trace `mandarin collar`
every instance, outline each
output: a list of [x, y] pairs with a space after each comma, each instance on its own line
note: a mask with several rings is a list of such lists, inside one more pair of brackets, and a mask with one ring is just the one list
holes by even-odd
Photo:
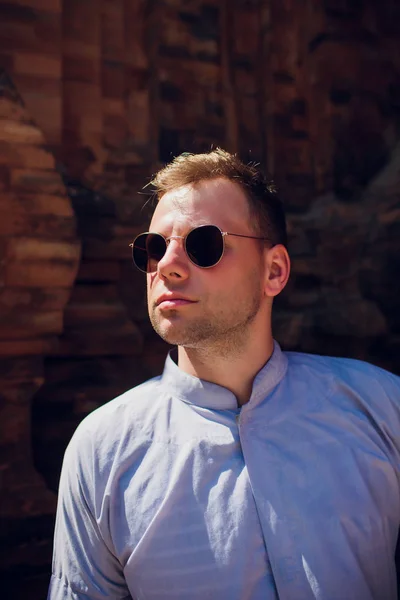
[[[176, 348], [168, 353], [161, 379], [161, 386], [173, 396], [180, 399], [187, 403], [214, 410], [229, 410], [238, 409], [237, 399], [231, 391], [224, 387], [201, 379], [187, 373], [180, 369], [174, 359]], [[244, 406], [251, 408], [260, 403], [284, 377], [287, 369], [287, 358], [276, 341], [274, 341], [274, 348], [271, 357], [257, 374], [254, 380], [250, 401]]]

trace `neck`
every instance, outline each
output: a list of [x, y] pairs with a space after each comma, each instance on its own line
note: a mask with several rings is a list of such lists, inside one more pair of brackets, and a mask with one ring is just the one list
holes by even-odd
[[230, 348], [213, 347], [191, 348], [178, 346], [178, 366], [184, 371], [199, 378], [225, 387], [235, 394], [239, 406], [246, 404], [250, 398], [254, 379], [256, 375], [270, 358], [273, 352], [273, 340], [271, 330], [264, 333], [262, 340], [254, 340], [233, 352]]

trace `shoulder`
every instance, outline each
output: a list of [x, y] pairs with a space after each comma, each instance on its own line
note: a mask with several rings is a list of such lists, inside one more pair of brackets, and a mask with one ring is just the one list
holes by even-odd
[[111, 424], [121, 424], [121, 418], [132, 418], [139, 417], [142, 412], [152, 403], [158, 400], [162, 394], [161, 381], [161, 377], [157, 376], [127, 391], [96, 409], [86, 416], [79, 427], [84, 427], [92, 431], [103, 427], [110, 428]]
[[343, 377], [344, 379], [353, 378], [365, 378], [368, 380], [372, 379], [384, 383], [391, 383], [396, 386], [400, 387], [400, 377], [381, 368], [364, 361], [353, 358], [345, 358], [333, 356], [325, 356], [318, 354], [308, 354], [304, 352], [285, 352], [289, 362], [289, 366], [306, 369], [316, 373], [330, 373], [339, 378]]
[[155, 377], [111, 400], [89, 414], [80, 422], [69, 443], [65, 455], [64, 462], [72, 462], [83, 465], [94, 460], [100, 465], [105, 463], [128, 443], [132, 447], [147, 436], [145, 423], [148, 418], [148, 414], [156, 411], [160, 401], [164, 395], [160, 384], [161, 377]]
[[381, 368], [364, 361], [353, 358], [346, 358], [331, 356], [324, 356], [309, 354], [302, 354], [298, 352], [292, 352], [293, 360], [302, 363], [312, 366], [316, 369], [326, 370], [332, 373], [338, 378], [349, 380], [355, 379], [359, 381], [365, 381], [369, 383], [375, 381], [377, 384], [393, 386], [399, 390], [400, 388], [400, 377]]
[[301, 378], [313, 382], [324, 380], [327, 385], [326, 391], [331, 395], [351, 398], [352, 402], [373, 410], [384, 418], [389, 419], [393, 417], [396, 423], [400, 424], [400, 377], [381, 368], [361, 360], [308, 354], [295, 352], [287, 352], [289, 369], [297, 372]]
[[330, 374], [334, 379], [352, 382], [356, 382], [360, 385], [374, 385], [392, 388], [400, 393], [400, 377], [379, 367], [364, 361], [356, 359], [318, 355], [296, 352], [286, 352], [290, 366], [304, 369], [316, 374]]

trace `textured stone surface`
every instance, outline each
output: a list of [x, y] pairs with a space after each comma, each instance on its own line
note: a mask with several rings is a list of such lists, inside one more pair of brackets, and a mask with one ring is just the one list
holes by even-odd
[[[150, 208], [143, 185], [162, 163], [182, 151], [197, 151], [220, 145], [260, 164], [272, 174], [287, 205], [293, 270], [289, 287], [277, 303], [274, 322], [276, 336], [286, 348], [363, 358], [400, 373], [400, 259], [400, 14], [398, 1], [274, 0], [99, 0], [11, 0], [0, 3], [0, 66], [12, 78], [22, 102], [11, 85], [0, 99], [0, 324], [2, 470], [5, 487], [2, 567], [0, 573], [4, 597], [43, 599], [48, 577], [55, 494], [62, 454], [79, 419], [99, 405], [160, 370], [167, 347], [153, 335], [146, 316], [143, 276], [131, 269], [129, 243], [147, 224]], [[78, 239], [83, 251], [77, 268]]]
[[34, 395], [44, 382], [44, 358], [63, 330], [63, 315], [76, 275], [80, 257], [80, 244], [77, 237], [75, 216], [60, 175], [56, 172], [54, 158], [46, 146], [43, 135], [31, 118], [10, 79], [3, 72], [0, 76], [0, 131], [2, 187], [0, 191], [0, 235], [1, 257], [0, 318], [0, 463], [2, 491], [1, 512], [1, 572], [13, 571], [21, 563], [41, 568], [48, 564], [51, 548], [49, 535], [52, 529], [56, 499], [35, 467], [32, 449], [31, 403]]

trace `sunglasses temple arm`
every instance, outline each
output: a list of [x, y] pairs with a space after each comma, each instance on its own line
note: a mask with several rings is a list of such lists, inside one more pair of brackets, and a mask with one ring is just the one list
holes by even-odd
[[229, 235], [237, 237], [252, 239], [265, 240], [265, 241], [270, 239], [268, 238], [256, 236], [252, 236], [240, 234], [238, 234], [227, 232], [222, 232], [223, 237], [224, 236]]

